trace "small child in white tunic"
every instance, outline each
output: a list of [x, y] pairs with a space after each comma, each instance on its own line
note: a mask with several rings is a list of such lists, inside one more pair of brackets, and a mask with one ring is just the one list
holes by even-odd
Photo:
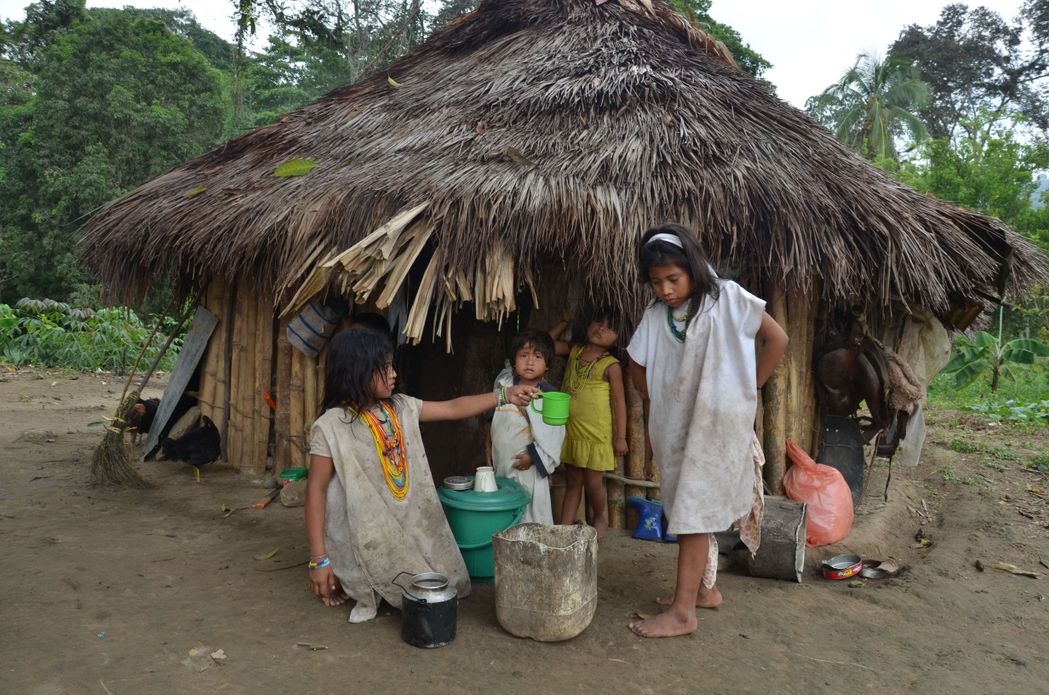
[[[643, 237], [639, 254], [640, 277], [655, 292], [655, 301], [646, 311], [628, 347], [631, 377], [647, 405], [645, 475], [651, 475], [653, 456], [660, 466], [662, 499], [670, 533], [677, 535], [679, 547], [676, 590], [673, 599], [659, 601], [669, 608], [655, 618], [630, 624], [631, 629], [642, 637], [667, 637], [691, 633], [697, 628], [696, 607], [714, 608], [723, 600], [714, 583], [716, 560], [712, 534], [753, 516], [761, 497], [755, 498], [755, 438], [753, 429], [758, 390], [771, 374], [786, 350], [787, 334], [764, 310], [764, 302], [733, 282], [718, 278], [702, 253], [695, 234], [683, 225], [665, 224], [648, 231]], [[757, 340], [764, 342], [759, 356], [755, 349]]]
[[[541, 415], [530, 408], [517, 406], [509, 403], [496, 408], [492, 414], [486, 450], [488, 463], [494, 467], [497, 476], [511, 479], [521, 484], [532, 497], [530, 505], [526, 508], [522, 521], [550, 525], [554, 523], [551, 504], [549, 476], [557, 466], [565, 434], [565, 426], [545, 425]], [[545, 391], [556, 390], [543, 380], [554, 357], [554, 342], [546, 332], [526, 331], [515, 337], [511, 345], [512, 367], [508, 366], [496, 378], [495, 389], [508, 388], [514, 385], [530, 386]]]

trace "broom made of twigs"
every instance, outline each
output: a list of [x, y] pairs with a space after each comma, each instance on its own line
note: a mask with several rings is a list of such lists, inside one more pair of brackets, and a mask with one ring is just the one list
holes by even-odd
[[[160, 329], [162, 319], [158, 319], [152, 331], [142, 346], [134, 362], [113, 418], [107, 426], [101, 444], [95, 449], [92, 459], [91, 476], [94, 483], [123, 487], [143, 489], [154, 487], [151, 483], [144, 479], [133, 466], [130, 449], [125, 440], [125, 433], [128, 427], [128, 417], [163, 356], [179, 333], [195, 307], [195, 302], [189, 302], [185, 311], [160, 349], [136, 390], [130, 390], [140, 362]], [[175, 305], [174, 300], [162, 316], [167, 314]]]

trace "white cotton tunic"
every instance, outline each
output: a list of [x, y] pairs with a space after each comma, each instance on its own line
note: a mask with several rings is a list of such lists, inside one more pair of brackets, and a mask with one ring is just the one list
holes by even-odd
[[326, 491], [325, 542], [335, 575], [349, 597], [358, 602], [350, 616], [351, 622], [361, 622], [376, 616], [380, 597], [396, 608], [401, 608], [402, 590], [392, 582], [398, 573], [438, 572], [447, 576], [461, 598], [467, 596], [471, 588], [466, 567], [437, 496], [419, 429], [420, 400], [398, 395], [389, 401], [398, 415], [407, 449], [408, 489], [403, 499], [396, 499], [386, 481], [371, 432], [364, 421], [351, 415], [343, 408], [330, 408], [312, 426], [311, 454], [332, 458], [335, 471]]
[[650, 403], [648, 427], [654, 455], [661, 477], [661, 495], [671, 534], [722, 532], [750, 512], [754, 499], [753, 430], [757, 400], [755, 337], [761, 324], [765, 302], [731, 281], [718, 279], [719, 299], [706, 298], [701, 309], [689, 325], [684, 343], [676, 339], [668, 324], [666, 305], [658, 301], [647, 309], [627, 350], [631, 359], [645, 368]]

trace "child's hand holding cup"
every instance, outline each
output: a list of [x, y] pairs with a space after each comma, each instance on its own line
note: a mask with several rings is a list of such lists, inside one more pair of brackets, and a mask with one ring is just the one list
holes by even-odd
[[516, 385], [507, 389], [507, 398], [514, 406], [527, 406], [536, 396], [539, 392], [539, 389], [533, 386], [521, 385]]

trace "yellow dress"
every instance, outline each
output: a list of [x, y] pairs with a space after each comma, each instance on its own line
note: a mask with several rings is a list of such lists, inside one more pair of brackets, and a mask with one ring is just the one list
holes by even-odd
[[570, 412], [560, 459], [563, 464], [599, 471], [610, 471], [615, 469], [615, 458], [613, 448], [613, 424], [610, 385], [604, 378], [606, 370], [619, 361], [611, 356], [604, 356], [592, 363], [583, 363], [580, 358], [583, 346], [578, 344], [570, 350], [563, 385], [563, 390], [571, 395]]

